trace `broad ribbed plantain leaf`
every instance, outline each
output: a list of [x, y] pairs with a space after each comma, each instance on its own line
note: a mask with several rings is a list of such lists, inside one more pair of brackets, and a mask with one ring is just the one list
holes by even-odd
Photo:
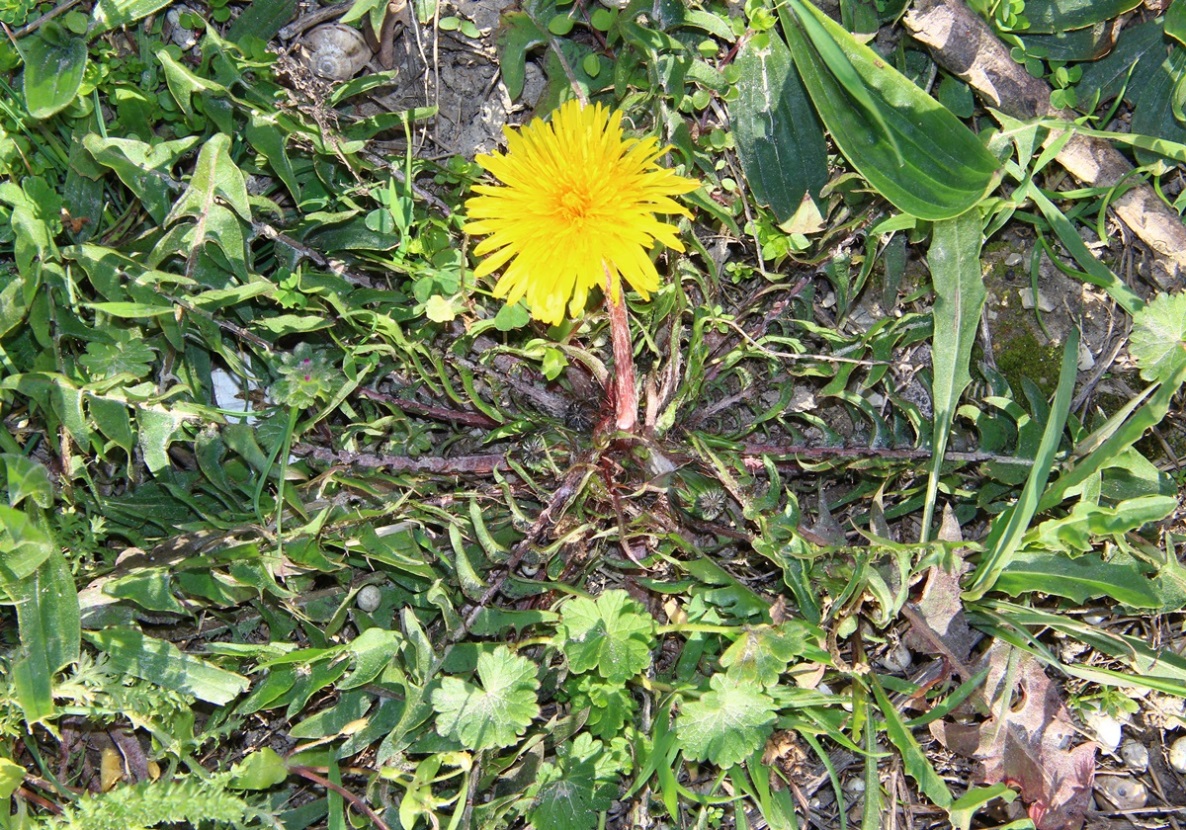
[[781, 223], [790, 220], [808, 192], [814, 199], [827, 180], [827, 160], [823, 129], [811, 106], [806, 90], [794, 69], [788, 47], [775, 31], [757, 34], [742, 46], [735, 64], [739, 73], [736, 98], [729, 106], [738, 153], [749, 187], [758, 200], [769, 205]]
[[[1132, 133], [1150, 136], [1171, 142], [1186, 143], [1186, 127], [1174, 117], [1174, 94], [1186, 76], [1186, 48], [1174, 43], [1168, 56], [1162, 62], [1146, 85], [1134, 93], [1131, 129]], [[1138, 161], [1142, 164], [1150, 164], [1162, 157], [1158, 154], [1138, 147], [1135, 152]]]
[[76, 98], [82, 83], [88, 56], [85, 40], [71, 34], [57, 23], [48, 23], [43, 29], [20, 42], [19, 49], [25, 65], [23, 84], [26, 105], [32, 117], [39, 120], [46, 119], [69, 106]]
[[805, 0], [792, 0], [778, 10], [797, 69], [817, 111], [838, 147], [857, 171], [899, 210], [929, 221], [959, 216], [985, 197], [998, 182], [998, 163], [974, 135], [953, 114]]
[[1024, 16], [1030, 23], [1025, 33], [1038, 34], [1049, 34], [1085, 28], [1113, 19], [1126, 12], [1130, 11], [1140, 5], [1141, 0], [1026, 0], [1024, 11]]

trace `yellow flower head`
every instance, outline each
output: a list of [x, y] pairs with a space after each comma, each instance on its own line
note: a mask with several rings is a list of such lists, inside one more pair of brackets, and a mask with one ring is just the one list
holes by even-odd
[[480, 278], [506, 266], [493, 294], [514, 304], [524, 297], [533, 317], [554, 326], [564, 319], [566, 304], [574, 316], [584, 308], [590, 288], [605, 286], [608, 273], [612, 301], [619, 302], [621, 277], [645, 298], [659, 286], [659, 276], [646, 251], [657, 241], [680, 252], [684, 250], [673, 226], [657, 219], [655, 214], [691, 214], [670, 197], [694, 191], [699, 183], [658, 166], [656, 160], [666, 152], [653, 137], [638, 140], [624, 138], [620, 114], [597, 104], [586, 106], [571, 100], [557, 110], [548, 124], [537, 118], [519, 131], [505, 129], [508, 152], [479, 156], [476, 161], [503, 184], [478, 186], [466, 205], [470, 219], [463, 228], [468, 234], [489, 235], [474, 249], [477, 256], [487, 256], [475, 271]]

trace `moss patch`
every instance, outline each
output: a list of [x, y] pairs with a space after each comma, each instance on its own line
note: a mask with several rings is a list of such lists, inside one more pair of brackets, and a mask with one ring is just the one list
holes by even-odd
[[1052, 395], [1057, 386], [1062, 357], [1062, 346], [1055, 344], [1043, 344], [1030, 332], [1019, 325], [1008, 339], [994, 342], [997, 367], [1017, 395], [1022, 393], [1022, 379], [1027, 378], [1038, 386], [1046, 397]]

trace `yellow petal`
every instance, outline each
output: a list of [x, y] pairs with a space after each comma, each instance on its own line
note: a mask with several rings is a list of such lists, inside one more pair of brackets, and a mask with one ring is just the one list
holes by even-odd
[[506, 129], [507, 151], [478, 156], [477, 163], [500, 183], [475, 185], [466, 205], [468, 217], [462, 228], [468, 234], [485, 237], [474, 247], [474, 255], [483, 258], [474, 273], [480, 278], [504, 269], [493, 294], [512, 303], [524, 298], [533, 317], [549, 324], [559, 323], [567, 312], [579, 315], [591, 290], [604, 287], [609, 273], [611, 299], [619, 300], [622, 278], [645, 298], [659, 287], [660, 277], [648, 251], [658, 244], [683, 252], [676, 227], [659, 219], [656, 214], [691, 216], [674, 198], [697, 189], [699, 182], [658, 166], [657, 160], [669, 151], [653, 137], [634, 139], [624, 137], [621, 114], [598, 104], [583, 107], [576, 100], [560, 105], [548, 123], [538, 118], [519, 130]]

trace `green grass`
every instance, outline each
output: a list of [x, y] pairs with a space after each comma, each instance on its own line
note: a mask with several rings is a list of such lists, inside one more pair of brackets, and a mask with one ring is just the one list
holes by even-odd
[[[658, 252], [664, 283], [648, 302], [628, 297], [643, 427], [629, 436], [612, 430], [610, 323], [595, 299], [582, 317], [548, 329], [493, 298], [461, 230], [465, 199], [483, 171], [469, 158], [406, 150], [391, 165], [378, 149], [435, 130], [432, 108], [372, 114], [354, 107], [388, 80], [358, 78], [319, 101], [252, 35], [211, 24], [194, 53], [167, 42], [163, 4], [116, 3], [102, 14], [84, 5], [18, 40], [21, 54], [63, 59], [64, 72], [24, 71], [11, 43], [0, 48], [8, 89], [0, 121], [0, 635], [0, 829], [192, 826], [535, 828], [808, 826], [803, 806], [814, 796], [824, 825], [880, 827], [905, 793], [957, 828], [1004, 822], [1004, 802], [1049, 799], [1073, 818], [1082, 804], [1009, 766], [992, 742], [985, 777], [952, 732], [961, 722], [985, 742], [1015, 718], [995, 683], [1053, 681], [1057, 717], [1026, 723], [1029, 758], [1063, 771], [1072, 753], [1054, 739], [1071, 711], [1135, 685], [1186, 697], [1186, 663], [1141, 634], [1186, 606], [1179, 470], [1161, 447], [1183, 441], [1175, 411], [1186, 375], [1182, 297], [1127, 285], [1073, 244], [1059, 254], [1068, 273], [1104, 288], [1133, 346], [1108, 379], [1133, 393], [1075, 410], [1077, 337], [1025, 348], [1055, 356], [1047, 386], [1026, 364], [980, 361], [981, 248], [1003, 229], [1034, 225], [1051, 245], [1094, 225], [1098, 193], [1059, 198], [1055, 171], [1034, 161], [1023, 130], [996, 134], [990, 120], [959, 120], [893, 68], [928, 58], [899, 52], [877, 64], [799, 3], [783, 19], [764, 3], [635, 4], [626, 10], [534, 0], [504, 19], [498, 44], [502, 80], [517, 98], [530, 59], [545, 73], [539, 115], [575, 92], [622, 109], [633, 129], [673, 146], [667, 162], [703, 182], [680, 229], [687, 253]], [[928, 168], [884, 169], [885, 155], [940, 135], [986, 148], [925, 222], [904, 211], [944, 183]], [[776, 135], [812, 151], [797, 174], [769, 167], [770, 144], [734, 141], [736, 124], [820, 110], [819, 89], [849, 95]], [[754, 69], [795, 73], [793, 59], [767, 59], [762, 44], [784, 36], [813, 49], [807, 85], [775, 104]], [[425, 38], [474, 35], [450, 6], [412, 3]], [[844, 124], [890, 142], [873, 154], [829, 139]], [[898, 10], [844, 4], [855, 22], [891, 27]], [[931, 135], [884, 109], [898, 95], [929, 120]], [[356, 4], [351, 18], [380, 20], [387, 4]], [[817, 223], [784, 214], [811, 194]], [[1089, 649], [1072, 662], [1055, 645], [1068, 639]], [[1149, 621], [1148, 629], [1110, 625], [1121, 616]]]

